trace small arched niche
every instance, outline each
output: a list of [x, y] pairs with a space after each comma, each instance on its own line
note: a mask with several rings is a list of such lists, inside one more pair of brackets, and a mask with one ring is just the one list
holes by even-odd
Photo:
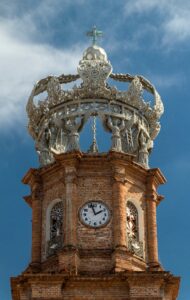
[[142, 226], [143, 222], [142, 217], [143, 219], [142, 209], [139, 204], [139, 208], [133, 200], [128, 200], [126, 203], [126, 232], [127, 246], [129, 251], [138, 256], [142, 258], [144, 257], [143, 242], [144, 238], [144, 231], [141, 226]]
[[55, 254], [58, 250], [62, 248], [63, 244], [63, 201], [60, 199], [54, 199], [49, 205], [47, 209], [46, 218], [46, 256], [49, 256]]

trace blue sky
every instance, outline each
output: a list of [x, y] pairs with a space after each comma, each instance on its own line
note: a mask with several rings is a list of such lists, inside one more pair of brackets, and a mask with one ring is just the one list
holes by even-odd
[[[189, 189], [190, 165], [190, 141], [189, 137], [190, 121], [189, 115], [190, 107], [189, 95], [190, 61], [190, 2], [186, 0], [132, 0], [101, 0], [92, 1], [82, 0], [58, 0], [54, 1], [46, 0], [21, 1], [0, 0], [0, 83], [1, 87], [0, 96], [0, 133], [1, 145], [0, 149], [1, 169], [0, 234], [1, 238], [0, 259], [0, 300], [11, 300], [9, 281], [9, 277], [19, 275], [30, 261], [31, 233], [31, 211], [22, 198], [29, 193], [29, 189], [21, 183], [21, 179], [30, 167], [36, 167], [38, 163], [32, 139], [27, 132], [27, 119], [25, 111], [25, 105], [34, 83], [38, 80], [50, 74], [75, 74], [78, 63], [84, 50], [90, 43], [85, 34], [95, 23], [104, 33], [104, 37], [101, 41], [101, 45], [106, 51], [113, 66], [113, 73], [123, 73], [140, 74], [151, 80], [161, 94], [165, 107], [165, 112], [161, 120], [162, 129], [155, 142], [155, 146], [151, 158], [151, 167], [160, 167], [169, 182], [158, 191], [166, 197], [158, 209], [159, 258], [165, 269], [182, 277], [179, 300], [189, 299], [190, 289], [189, 285], [190, 265], [189, 255], [190, 251], [189, 218], [190, 212]], [[101, 144], [101, 133], [97, 140]], [[85, 139], [83, 135], [82, 145]]]

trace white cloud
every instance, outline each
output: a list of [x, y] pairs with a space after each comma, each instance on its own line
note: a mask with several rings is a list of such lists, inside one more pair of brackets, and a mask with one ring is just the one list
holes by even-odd
[[179, 42], [187, 40], [189, 40], [190, 36], [190, 10], [186, 15], [185, 11], [183, 15], [173, 15], [173, 17], [165, 23], [164, 28], [165, 28], [165, 32], [163, 40], [164, 45], [172, 44], [175, 42]]
[[135, 0], [133, 1], [127, 1], [126, 8], [125, 6], [125, 11], [126, 15], [130, 15], [136, 13], [144, 13], [145, 11], [149, 11], [158, 7], [164, 3], [164, 1], [160, 0], [161, 1], [155, 0]]
[[135, 0], [133, 1], [127, 1], [125, 8], [125, 15], [128, 17], [134, 14], [142, 14], [146, 13], [148, 14], [152, 14], [153, 18], [155, 18], [155, 11], [157, 14], [158, 18], [160, 18], [160, 24], [159, 29], [162, 36], [162, 46], [171, 47], [177, 43], [188, 40], [190, 39], [190, 2], [187, 0], [180, 0], [182, 1], [174, 0], [167, 1], [163, 0]]
[[[25, 27], [28, 22], [26, 19], [22, 20], [14, 19], [12, 20], [0, 19], [0, 38], [1, 42], [0, 53], [0, 84], [1, 88], [0, 99], [0, 126], [1, 130], [14, 126], [24, 120], [25, 116], [25, 112], [24, 112], [27, 99], [32, 89], [34, 82], [51, 74], [59, 75], [64, 73], [65, 74], [71, 73], [76, 74], [76, 68], [80, 59], [82, 54], [81, 52], [84, 46], [74, 46], [69, 49], [57, 49], [45, 44], [35, 43], [31, 41], [29, 36], [27, 37], [24, 32], [22, 36], [17, 34], [18, 30]], [[35, 31], [35, 27], [31, 20], [29, 20], [33, 26]]]
[[153, 73], [148, 76], [154, 84], [157, 89], [164, 88], [168, 88], [180, 86], [185, 79], [183, 74], [157, 74]]
[[[57, 75], [70, 73], [75, 74], [78, 63], [86, 46], [78, 44], [68, 48], [59, 49], [46, 43], [56, 30], [56, 27], [49, 26], [59, 13], [66, 11], [71, 4], [80, 6], [85, 5], [86, 0], [59, 0], [55, 1], [51, 0], [44, 0], [34, 3], [27, 0], [23, 6], [20, 0], [11, 1], [7, 0], [2, 0], [0, 4], [0, 41], [1, 45], [0, 50], [0, 84], [1, 88], [0, 99], [0, 131], [5, 130], [8, 128], [16, 128], [15, 124], [26, 122], [25, 105], [34, 83], [38, 80], [51, 74]], [[41, 30], [40, 23], [48, 25], [48, 30]]]

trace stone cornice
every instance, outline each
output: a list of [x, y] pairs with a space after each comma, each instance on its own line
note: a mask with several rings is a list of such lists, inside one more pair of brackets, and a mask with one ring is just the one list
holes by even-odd
[[[42, 178], [46, 175], [52, 175], [63, 168], [66, 169], [66, 167], [73, 167], [79, 170], [79, 166], [82, 162], [84, 166], [86, 162], [88, 167], [91, 163], [96, 166], [96, 165], [104, 163], [108, 166], [108, 170], [111, 165], [113, 176], [126, 183], [128, 180], [126, 176], [128, 174], [140, 181], [145, 183], [147, 187], [148, 194], [153, 194], [156, 190], [159, 185], [166, 182], [165, 178], [159, 169], [147, 169], [143, 167], [139, 164], [134, 161], [134, 156], [123, 153], [112, 151], [107, 153], [95, 154], [88, 154], [77, 151], [75, 152], [59, 154], [54, 154], [55, 159], [54, 163], [41, 168], [37, 169], [32, 168], [27, 172], [22, 181], [25, 184], [29, 184], [31, 187], [35, 184], [39, 183]], [[119, 169], [121, 168], [125, 168], [125, 171], [122, 175]], [[159, 195], [160, 199], [163, 197]]]
[[151, 289], [151, 284], [158, 286], [163, 288], [171, 293], [172, 297], [171, 299], [176, 299], [178, 294], [180, 279], [180, 277], [174, 277], [171, 273], [163, 271], [147, 272], [148, 271], [142, 272], [132, 272], [124, 271], [126, 272], [121, 272], [117, 274], [101, 275], [102, 276], [92, 275], [81, 276], [79, 275], [70, 275], [62, 273], [60, 274], [50, 274], [46, 273], [30, 274], [24, 274], [19, 276], [15, 278], [11, 278], [11, 285], [14, 292], [13, 297], [14, 300], [21, 300], [19, 291], [20, 289], [20, 285], [27, 287], [28, 286], [42, 284], [45, 286], [54, 285], [60, 284], [61, 286], [67, 282], [73, 282], [71, 283], [78, 282], [94, 282], [112, 282], [125, 281], [129, 288], [134, 286], [143, 287], [147, 284]]

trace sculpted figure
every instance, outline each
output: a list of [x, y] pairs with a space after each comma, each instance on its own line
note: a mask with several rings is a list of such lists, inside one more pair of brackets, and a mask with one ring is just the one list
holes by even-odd
[[148, 144], [147, 137], [146, 137], [144, 132], [142, 131], [144, 130], [141, 130], [139, 136], [139, 163], [143, 164], [144, 166], [148, 167], [148, 158], [149, 154], [148, 149]]
[[58, 131], [56, 143], [56, 149], [58, 152], [59, 153], [65, 153], [66, 151], [67, 144], [68, 142], [68, 138], [66, 132], [61, 128], [59, 128]]
[[59, 153], [65, 153], [66, 151], [68, 140], [68, 130], [67, 132], [64, 126], [65, 126], [65, 120], [62, 115], [54, 115], [53, 119], [53, 123], [54, 123], [57, 129], [56, 139], [55, 144], [56, 142], [56, 148], [51, 148], [52, 152]]
[[49, 146], [51, 135], [51, 134], [50, 130], [48, 126], [46, 126], [39, 140], [36, 144], [36, 149], [39, 156], [40, 165], [43, 166], [48, 164], [52, 162], [53, 160], [53, 158], [49, 151]]
[[67, 136], [68, 138], [66, 152], [70, 152], [80, 150], [79, 141], [79, 133], [82, 129], [84, 125], [84, 118], [81, 118], [77, 123], [76, 118], [77, 117], [70, 117], [69, 119], [63, 120], [63, 125], [64, 131], [68, 132]]
[[48, 125], [49, 131], [49, 149], [54, 148], [56, 149], [57, 147], [57, 142], [56, 144], [57, 139], [58, 129], [53, 121], [54, 120], [50, 120]]
[[132, 128], [136, 123], [137, 122], [137, 118], [135, 113], [134, 111], [130, 119], [128, 119], [126, 123], [125, 130], [123, 130], [122, 138], [122, 142], [123, 146], [125, 152], [129, 153], [133, 153], [134, 151], [134, 138]]
[[123, 119], [121, 122], [121, 124], [119, 119], [112, 117], [112, 119], [109, 115], [107, 126], [111, 129], [112, 133], [112, 145], [111, 150], [118, 151], [118, 152], [122, 152], [121, 134], [121, 131], [124, 130], [125, 126], [125, 123]]
[[148, 130], [143, 120], [141, 119], [139, 119], [138, 122], [138, 153], [139, 153], [138, 157], [138, 161], [145, 166], [148, 167], [148, 157], [151, 152], [151, 151], [153, 147], [153, 141], [150, 137]]

